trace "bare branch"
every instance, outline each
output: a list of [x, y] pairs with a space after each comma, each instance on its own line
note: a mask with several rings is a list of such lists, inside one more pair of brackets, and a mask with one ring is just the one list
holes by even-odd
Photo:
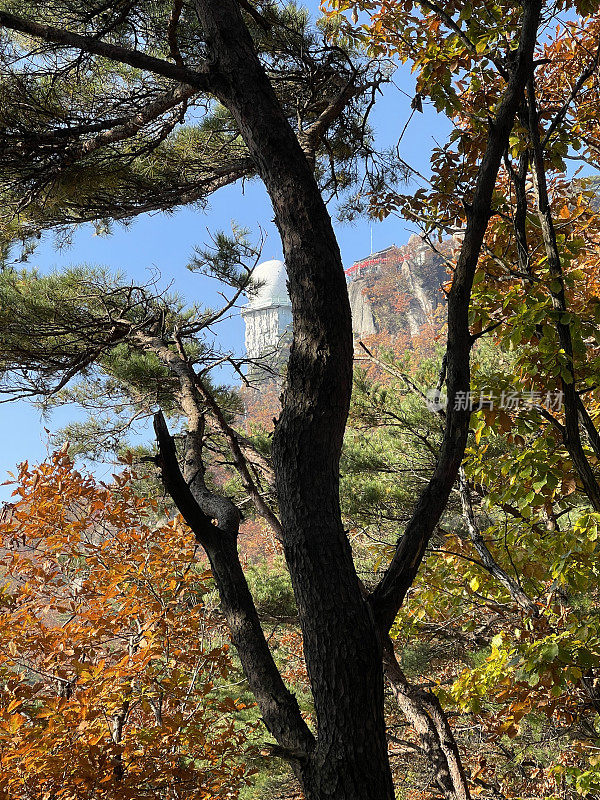
[[182, 515], [207, 553], [221, 601], [221, 608], [231, 633], [232, 640], [238, 652], [247, 679], [267, 727], [281, 746], [296, 753], [298, 758], [306, 758], [314, 746], [314, 739], [302, 717], [295, 696], [286, 688], [271, 654], [239, 560], [235, 532], [215, 526], [204, 512], [196, 496], [184, 478], [179, 465], [173, 439], [170, 435], [162, 411], [155, 415], [154, 424], [159, 447], [158, 462], [165, 487], [173, 499]]
[[231, 450], [235, 467], [242, 481], [244, 487], [251, 497], [257, 511], [270, 525], [277, 539], [281, 542], [283, 541], [283, 531], [279, 520], [261, 494], [251, 473], [236, 434], [226, 420], [216, 400], [204, 382], [197, 375], [196, 380], [196, 386], [225, 437]]
[[600, 57], [600, 45], [592, 62], [589, 66], [580, 76], [573, 87], [567, 99], [550, 124], [541, 142], [542, 150], [546, 146], [549, 140], [566, 115], [572, 103], [583, 87], [585, 83], [593, 74], [598, 68]]
[[211, 82], [208, 67], [204, 71], [192, 70], [178, 66], [142, 52], [103, 42], [95, 37], [82, 35], [66, 30], [34, 22], [0, 10], [0, 26], [12, 30], [68, 48], [99, 56], [162, 76], [191, 86], [198, 91], [207, 92], [211, 90]]
[[526, 594], [514, 579], [510, 577], [494, 559], [485, 542], [477, 526], [469, 488], [463, 467], [460, 467], [458, 483], [461, 500], [463, 515], [471, 541], [481, 560], [482, 566], [505, 587], [515, 602], [533, 617], [539, 617], [539, 612], [537, 606]]
[[194, 95], [196, 90], [186, 84], [179, 84], [178, 86], [163, 95], [153, 102], [147, 105], [145, 109], [122, 124], [100, 133], [95, 137], [84, 142], [69, 154], [69, 160], [88, 155], [101, 147], [118, 142], [131, 137], [138, 133], [147, 123], [154, 120], [169, 110], [181, 104]]

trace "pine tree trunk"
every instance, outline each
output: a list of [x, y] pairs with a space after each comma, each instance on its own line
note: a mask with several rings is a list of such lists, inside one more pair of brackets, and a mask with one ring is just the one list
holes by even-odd
[[293, 309], [294, 333], [283, 412], [274, 432], [273, 453], [285, 551], [295, 593], [304, 639], [304, 650], [317, 716], [317, 744], [307, 759], [297, 763], [297, 772], [308, 800], [392, 800], [394, 794], [385, 736], [382, 657], [372, 615], [361, 593], [339, 508], [339, 460], [351, 394], [353, 345], [350, 310], [340, 253], [329, 217], [310, 166], [260, 64], [236, 2], [232, 0], [197, 0], [196, 7], [207, 38], [209, 62], [214, 65], [214, 88], [235, 119], [270, 195], [283, 245]]

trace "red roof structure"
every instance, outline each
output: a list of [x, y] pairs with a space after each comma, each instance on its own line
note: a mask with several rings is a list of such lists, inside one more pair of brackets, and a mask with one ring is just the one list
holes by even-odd
[[371, 254], [365, 258], [355, 261], [351, 267], [345, 269], [345, 273], [348, 278], [353, 279], [367, 275], [376, 274], [383, 264], [393, 259], [397, 261], [407, 260], [409, 256], [402, 256], [401, 249], [392, 244], [391, 246], [382, 250]]

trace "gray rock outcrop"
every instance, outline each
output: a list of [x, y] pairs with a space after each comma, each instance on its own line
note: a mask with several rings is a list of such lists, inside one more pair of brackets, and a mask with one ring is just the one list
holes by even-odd
[[348, 291], [351, 309], [353, 332], [358, 338], [375, 334], [377, 330], [372, 308], [368, 298], [365, 293], [366, 283], [364, 279], [357, 278], [349, 283], [348, 287]]

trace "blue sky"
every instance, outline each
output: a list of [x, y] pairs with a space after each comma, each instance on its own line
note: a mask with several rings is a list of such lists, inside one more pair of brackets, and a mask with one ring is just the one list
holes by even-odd
[[[254, 181], [242, 185], [228, 187], [215, 194], [206, 212], [184, 208], [171, 215], [160, 214], [144, 215], [127, 228], [117, 227], [109, 237], [96, 236], [91, 225], [82, 226], [69, 249], [56, 250], [52, 235], [45, 236], [30, 263], [43, 270], [84, 263], [106, 266], [122, 272], [139, 282], [148, 280], [157, 269], [163, 285], [172, 284], [172, 288], [190, 301], [210, 305], [218, 305], [218, 284], [213, 280], [189, 272], [186, 267], [195, 246], [210, 243], [210, 231], [231, 230], [232, 221], [248, 228], [258, 237], [260, 228], [266, 235], [263, 258], [282, 257], [281, 244], [272, 220], [273, 214], [269, 199], [261, 183]], [[0, 451], [0, 480], [21, 461], [38, 462], [47, 454], [47, 429], [55, 430], [72, 418], [73, 410], [64, 409], [48, 419], [42, 419], [39, 410], [22, 400], [0, 405], [0, 425], [3, 432], [3, 445]], [[372, 232], [374, 250], [405, 242], [412, 232], [407, 223], [395, 217], [379, 223], [364, 219], [351, 225], [334, 223], [345, 266], [369, 253]], [[371, 121], [376, 133], [377, 144], [382, 147], [395, 145], [410, 115], [410, 98], [414, 92], [414, 81], [408, 68], [401, 68], [375, 107]], [[428, 174], [430, 149], [444, 139], [449, 124], [430, 107], [424, 106], [424, 114], [414, 114], [401, 142], [400, 151], [403, 158], [417, 170]], [[243, 352], [243, 323], [237, 315], [220, 326], [219, 336], [223, 344]], [[10, 496], [11, 487], [1, 486], [0, 500]], [[310, 2], [309, 6], [314, 9], [318, 3]]]

